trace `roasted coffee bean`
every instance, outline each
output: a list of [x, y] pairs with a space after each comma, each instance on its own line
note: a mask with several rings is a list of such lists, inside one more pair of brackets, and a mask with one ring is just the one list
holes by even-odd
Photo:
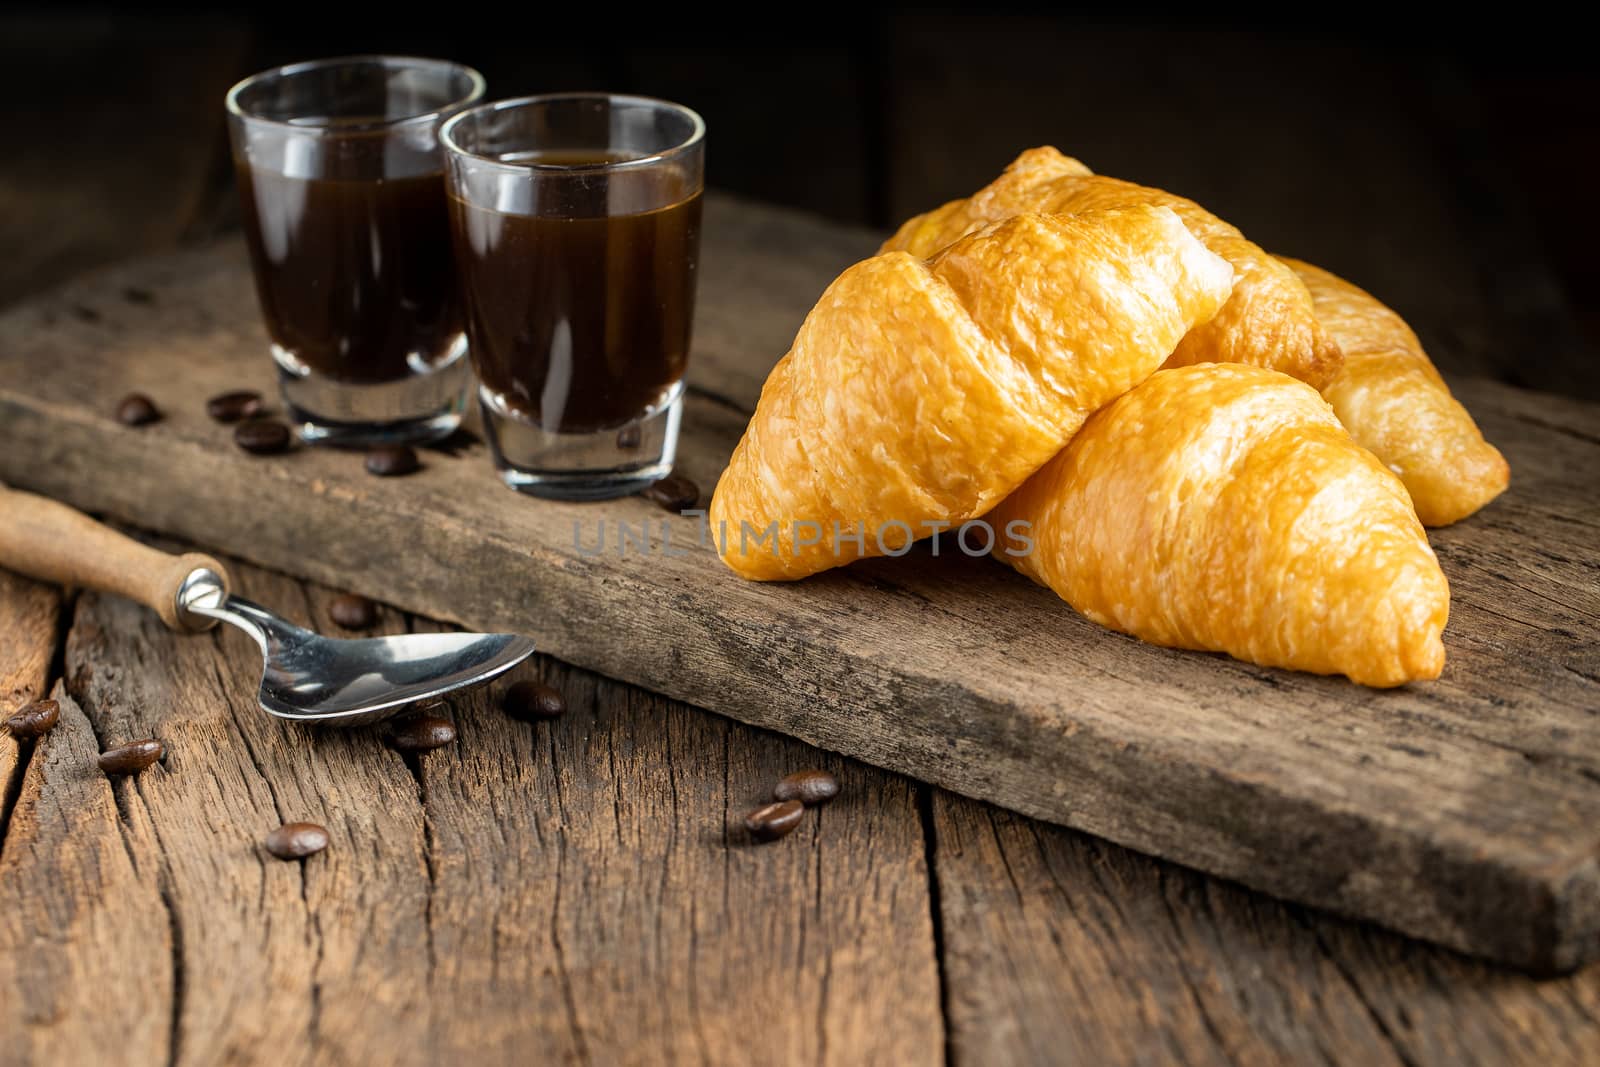
[[678, 513], [695, 506], [699, 499], [699, 490], [697, 485], [687, 478], [674, 473], [658, 481], [641, 491], [641, 495], [655, 503], [665, 510]]
[[162, 417], [161, 412], [148, 397], [140, 393], [131, 393], [121, 401], [116, 410], [116, 418], [126, 426], [140, 426], [159, 421]]
[[307, 822], [286, 823], [268, 834], [262, 843], [267, 851], [275, 857], [284, 860], [302, 859], [320, 852], [329, 845], [329, 836], [327, 830], [319, 825]]
[[333, 621], [341, 627], [352, 630], [369, 629], [378, 623], [378, 608], [374, 602], [362, 596], [347, 593], [338, 596], [329, 604], [329, 614]]
[[420, 464], [417, 453], [413, 448], [403, 445], [385, 445], [372, 448], [367, 453], [365, 459], [365, 468], [369, 474], [381, 477], [403, 476], [414, 472], [420, 468]]
[[128, 287], [123, 290], [124, 299], [131, 304], [148, 305], [155, 303], [154, 294], [148, 290], [135, 287]]
[[59, 703], [52, 699], [42, 699], [25, 705], [16, 713], [5, 720], [5, 726], [15, 738], [38, 738], [53, 729], [59, 721]]
[[773, 803], [754, 810], [744, 817], [744, 827], [756, 842], [770, 842], [785, 836], [791, 832], [799, 825], [805, 809], [799, 800], [787, 800]]
[[639, 426], [635, 424], [621, 428], [616, 436], [616, 446], [623, 450], [633, 450], [640, 447], [642, 440], [642, 434]]
[[165, 749], [161, 740], [147, 739], [114, 747], [101, 753], [98, 759], [100, 770], [111, 775], [132, 775], [145, 769], [164, 758]]
[[392, 721], [387, 730], [387, 744], [400, 752], [419, 753], [433, 750], [454, 742], [457, 736], [456, 728], [450, 720], [431, 715], [418, 713], [406, 718]]
[[828, 803], [838, 795], [840, 788], [838, 780], [831, 774], [823, 770], [811, 769], [790, 773], [778, 781], [773, 793], [774, 799], [779, 801], [798, 800], [808, 808]]
[[242, 449], [253, 454], [266, 455], [284, 452], [290, 446], [291, 434], [287, 425], [275, 419], [256, 419], [239, 424], [235, 429], [234, 434], [235, 443]]
[[502, 698], [502, 708], [509, 716], [523, 721], [546, 720], [557, 718], [564, 714], [566, 707], [563, 695], [554, 687], [534, 681], [522, 681], [514, 684], [505, 691]]
[[220, 423], [232, 423], [259, 415], [263, 409], [262, 397], [258, 392], [247, 390], [225, 392], [206, 401], [206, 411], [211, 418]]

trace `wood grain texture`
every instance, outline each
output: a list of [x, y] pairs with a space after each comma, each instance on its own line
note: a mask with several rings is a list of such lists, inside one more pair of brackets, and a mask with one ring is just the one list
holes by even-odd
[[1231, 1064], [1332, 1063], [1439, 1065], [1532, 1062], [1580, 1067], [1600, 1056], [1600, 968], [1557, 981], [1532, 980], [1354, 923], [1312, 913], [1077, 834], [944, 793], [935, 793], [933, 811], [937, 845], [933, 862], [940, 898], [951, 1051], [956, 1062], [1037, 1063], [1041, 1062]]
[[[501, 1061], [625, 1063], [746, 1062], [753, 1039], [772, 1063], [931, 1062], [942, 1047], [942, 1025], [922, 835], [912, 783], [581, 671], [547, 662], [519, 672], [557, 686], [569, 701], [563, 719], [531, 725], [507, 719], [484, 691], [453, 702], [462, 740], [449, 759], [425, 759], [420, 773], [432, 845], [432, 1000], [494, 1025], [435, 1028], [430, 1052], [436, 1063], [486, 1055]], [[786, 772], [819, 764], [840, 777], [843, 795], [777, 843], [757, 846], [746, 840], [740, 821]]]
[[[61, 595], [54, 587], [32, 582], [0, 568], [0, 719], [8, 718], [23, 705], [45, 695], [50, 665], [57, 646]], [[6, 832], [15, 805], [23, 788], [23, 777], [34, 747], [31, 741], [12, 737], [8, 731], [0, 731], [0, 857], [3, 857]]]
[[36, 743], [0, 859], [0, 1034], [0, 1064], [69, 1063], [143, 1064], [168, 1062], [174, 980], [172, 941], [159, 875], [162, 859], [148, 823], [122, 809], [128, 785], [112, 786], [94, 763], [101, 748], [92, 725], [76, 701], [59, 684], [53, 693], [62, 707], [57, 727]]
[[[927, 1062], [942, 1045], [938, 982], [922, 831], [911, 783], [566, 667], [537, 665], [570, 699], [567, 718], [534, 727], [507, 719], [483, 692], [453, 704], [459, 742], [419, 757], [403, 757], [382, 744], [380, 730], [317, 731], [275, 721], [253, 705], [260, 653], [239, 633], [176, 636], [135, 604], [85, 593], [67, 642], [64, 721], [35, 757], [0, 872], [0, 965], [0, 1021], [13, 1016], [30, 1040], [15, 1062], [85, 1059], [106, 1021], [129, 1020], [116, 1063], [304, 1063], [743, 1062], [751, 1029], [785, 1061], [851, 1059], [857, 1049], [891, 1062]], [[735, 824], [783, 772], [820, 763], [842, 776], [848, 794], [776, 846], [745, 846]], [[231, 565], [240, 593], [330, 634], [329, 592], [241, 564]], [[167, 763], [111, 785], [93, 764], [98, 746], [148, 735], [164, 740]], [[333, 844], [304, 863], [273, 860], [258, 843], [280, 821], [320, 822]], [[386, 611], [379, 631], [396, 632], [407, 620]]]
[[[1434, 537], [1456, 596], [1443, 680], [1390, 693], [1145, 646], [1084, 622], [1047, 593], [987, 562], [927, 554], [870, 562], [791, 586], [742, 584], [694, 541], [696, 526], [634, 499], [596, 506], [537, 503], [503, 491], [478, 447], [453, 456], [430, 452], [425, 470], [403, 481], [368, 479], [354, 456], [306, 449], [269, 461], [239, 454], [201, 412], [203, 397], [230, 387], [271, 387], [240, 248], [228, 245], [106, 272], [0, 317], [0, 479], [476, 628], [529, 631], [555, 656], [801, 739], [1267, 890], [1531, 968], [1569, 968], [1600, 948], [1600, 577], [1594, 556], [1600, 440], [1593, 407], [1464, 380], [1459, 393], [1513, 465], [1513, 489], [1481, 516]], [[680, 469], [709, 489], [725, 462], [762, 374], [853, 238], [789, 214], [713, 199], [706, 234], [740, 234], [737, 300], [708, 269]], [[134, 387], [148, 390], [170, 414], [164, 423], [129, 431], [109, 418], [118, 396]], [[656, 554], [616, 551], [617, 522], [649, 523]], [[155, 301], [130, 305], [120, 294], [137, 281]], [[74, 303], [100, 309], [95, 323], [62, 313]], [[573, 540], [591, 548], [603, 520], [608, 551], [587, 556]], [[672, 529], [672, 555], [659, 551], [662, 528]]]

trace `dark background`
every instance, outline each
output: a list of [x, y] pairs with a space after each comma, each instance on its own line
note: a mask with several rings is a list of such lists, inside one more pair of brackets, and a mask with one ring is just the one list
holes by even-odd
[[[1143, 24], [1017, 8], [983, 13], [860, 7], [743, 7], [744, 19], [698, 13], [694, 7], [433, 5], [429, 16], [302, 7], [129, 14], [66, 5], [0, 14], [0, 111], [9, 134], [0, 161], [0, 300], [14, 299], [102, 261], [213, 236], [235, 220], [220, 98], [236, 78], [280, 62], [365, 50], [455, 57], [484, 71], [492, 98], [571, 88], [602, 88], [668, 97], [699, 109], [709, 125], [709, 182], [718, 189], [880, 229], [986, 183], [1021, 148], [1051, 142], [1101, 172], [1163, 186], [1198, 200], [1271, 250], [1302, 256], [1352, 278], [1407, 314], [1442, 367], [1600, 400], [1600, 307], [1594, 184], [1600, 157], [1600, 82], [1590, 41], [1530, 8], [1514, 12], [1514, 25], [1436, 24], [1410, 31], [1357, 8], [1320, 8], [1303, 19], [1201, 21], [1172, 14]], [[23, 242], [33, 255], [26, 273], [11, 270], [4, 251]]]

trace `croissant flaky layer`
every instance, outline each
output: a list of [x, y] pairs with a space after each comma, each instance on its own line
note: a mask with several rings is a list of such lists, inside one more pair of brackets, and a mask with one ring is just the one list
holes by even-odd
[[1235, 364], [1163, 370], [1093, 415], [1065, 449], [997, 508], [989, 523], [1028, 522], [1033, 545], [1026, 555], [999, 557], [1051, 588], [1090, 619], [1159, 645], [1224, 652], [1253, 663], [1349, 677], [1368, 686], [1390, 686], [1439, 676], [1445, 657], [1441, 636], [1448, 615], [1449, 589], [1401, 482], [1345, 431], [1326, 402], [1306, 385], [1274, 372]]
[[955, 243], [930, 261], [900, 251], [878, 255], [846, 270], [824, 293], [764, 386], [757, 408], [714, 493], [709, 516], [724, 562], [746, 578], [795, 579], [867, 555], [892, 552], [938, 528], [982, 515], [1057, 452], [1090, 413], [1151, 374], [1188, 330], [1214, 316], [1230, 293], [1234, 270], [1195, 238], [1171, 209], [1145, 206], [1064, 216], [1015, 215]]
[[1322, 389], [1336, 374], [1342, 361], [1338, 345], [1320, 325], [1305, 285], [1286, 266], [1245, 238], [1238, 230], [1191, 201], [1161, 190], [1093, 174], [1086, 166], [1049, 146], [1024, 151], [994, 182], [965, 200], [955, 201], [906, 222], [881, 250], [902, 250], [926, 258], [977, 228], [1022, 212], [1065, 213], [1153, 205], [1170, 207], [1206, 246], [1232, 263], [1238, 277], [1230, 300], [1212, 320], [1197, 325], [1176, 348], [1166, 366], [1179, 366], [1202, 362], [1235, 362], [1274, 368]]
[[1485, 440], [1470, 414], [1455, 400], [1408, 324], [1396, 313], [1364, 291], [1329, 272], [1297, 260], [1282, 258], [1304, 281], [1312, 295], [1317, 316], [1345, 353], [1342, 370], [1322, 391], [1352, 436], [1398, 474], [1411, 496], [1419, 518], [1427, 526], [1444, 526], [1471, 515], [1507, 489], [1510, 469], [1501, 454]]

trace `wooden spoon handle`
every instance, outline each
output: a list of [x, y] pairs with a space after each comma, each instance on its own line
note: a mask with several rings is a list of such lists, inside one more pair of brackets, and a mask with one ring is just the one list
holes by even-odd
[[186, 578], [197, 569], [210, 569], [227, 587], [228, 577], [221, 563], [199, 552], [173, 556], [140, 543], [57, 501], [0, 485], [0, 566], [48, 582], [82, 586], [127, 597], [149, 607], [172, 629], [184, 631], [208, 628], [212, 621], [181, 616], [177, 596]]

